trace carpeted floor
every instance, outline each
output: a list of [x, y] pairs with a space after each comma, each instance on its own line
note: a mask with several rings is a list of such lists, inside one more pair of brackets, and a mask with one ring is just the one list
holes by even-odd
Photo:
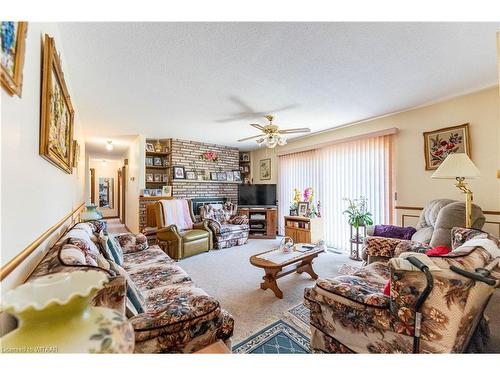
[[[290, 274], [278, 280], [278, 284], [284, 295], [283, 299], [276, 298], [271, 290], [260, 290], [260, 284], [264, 271], [251, 265], [249, 261], [250, 256], [255, 254], [278, 246], [280, 239], [272, 240], [262, 240], [249, 240], [248, 244], [231, 248], [212, 251], [181, 260], [179, 264], [192, 278], [205, 291], [219, 300], [222, 306], [232, 314], [235, 320], [235, 331], [232, 341], [236, 344], [274, 322], [285, 317], [287, 310], [297, 305], [303, 301], [304, 288], [313, 285], [314, 281], [306, 274]], [[340, 267], [344, 264], [360, 265], [362, 263], [350, 260], [346, 254], [338, 254], [329, 252], [320, 255], [314, 262], [313, 267], [316, 273], [322, 277], [333, 277], [337, 275]]]

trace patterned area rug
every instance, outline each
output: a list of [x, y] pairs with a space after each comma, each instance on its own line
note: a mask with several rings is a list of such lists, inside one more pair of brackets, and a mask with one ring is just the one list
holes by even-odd
[[282, 320], [278, 320], [265, 328], [236, 345], [233, 349], [233, 353], [242, 354], [303, 354], [310, 353], [310, 341], [308, 337], [291, 326]]
[[310, 310], [303, 304], [305, 303], [301, 303], [291, 308], [286, 313], [285, 311], [285, 316], [303, 332], [309, 336], [310, 329], [309, 325], [310, 319]]

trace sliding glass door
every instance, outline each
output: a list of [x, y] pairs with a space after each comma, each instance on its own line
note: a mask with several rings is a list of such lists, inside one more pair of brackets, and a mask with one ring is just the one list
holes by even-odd
[[299, 153], [280, 156], [279, 160], [280, 216], [279, 232], [283, 233], [283, 216], [288, 214], [290, 204], [293, 198], [293, 189], [297, 188], [302, 191], [307, 187], [312, 187], [315, 192], [315, 202], [320, 202], [321, 212], [323, 219], [325, 239], [328, 245], [337, 248], [347, 250], [349, 246], [349, 226], [346, 218], [342, 212], [346, 209], [347, 203], [344, 198], [352, 198], [367, 197], [368, 210], [373, 214], [375, 223], [390, 223], [392, 206], [391, 202], [392, 188], [391, 136], [380, 136], [331, 145], [318, 149]]

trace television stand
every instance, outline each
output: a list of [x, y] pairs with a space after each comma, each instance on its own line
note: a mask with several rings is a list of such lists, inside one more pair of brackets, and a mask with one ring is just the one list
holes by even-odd
[[238, 209], [238, 215], [246, 215], [249, 219], [249, 225], [250, 229], [249, 234], [249, 239], [275, 239], [277, 230], [277, 207], [242, 207]]

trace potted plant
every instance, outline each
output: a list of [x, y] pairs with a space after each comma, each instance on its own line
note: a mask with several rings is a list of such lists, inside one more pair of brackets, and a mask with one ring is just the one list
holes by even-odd
[[372, 214], [367, 211], [367, 197], [361, 197], [356, 199], [344, 198], [348, 203], [348, 208], [342, 213], [348, 216], [348, 222], [353, 228], [357, 229], [362, 226], [372, 225], [373, 221]]

